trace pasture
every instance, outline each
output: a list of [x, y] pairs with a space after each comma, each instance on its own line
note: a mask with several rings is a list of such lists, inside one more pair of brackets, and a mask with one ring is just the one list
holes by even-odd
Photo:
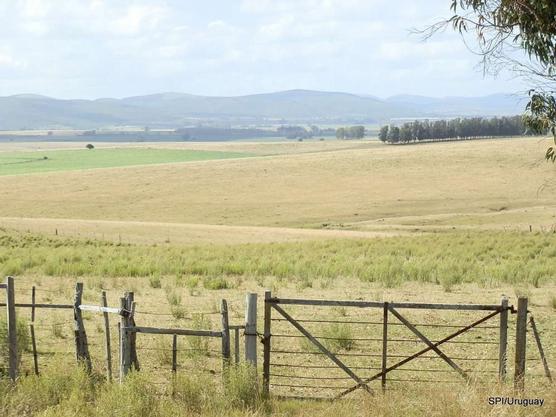
[[[556, 170], [542, 159], [548, 141], [531, 138], [430, 144], [399, 147], [368, 141], [201, 143], [157, 144], [156, 153], [148, 143], [115, 150], [103, 144], [92, 152], [141, 154], [131, 166], [94, 167], [56, 172], [21, 172], [0, 177], [0, 274], [16, 276], [16, 301], [29, 303], [31, 286], [37, 286], [37, 302], [70, 303], [76, 280], [85, 283], [84, 303], [98, 304], [101, 290], [107, 290], [109, 305], [116, 306], [124, 290], [135, 291], [138, 326], [219, 328], [218, 300], [228, 299], [231, 324], [242, 324], [245, 293], [269, 290], [281, 297], [423, 302], [498, 303], [504, 293], [514, 305], [518, 296], [528, 296], [551, 365], [556, 364], [556, 233]], [[480, 380], [458, 384], [392, 382], [393, 390], [373, 397], [362, 396], [335, 403], [263, 400], [236, 375], [229, 393], [221, 390], [220, 362], [211, 355], [219, 346], [184, 339], [182, 348], [202, 348], [201, 356], [180, 352], [176, 385], [171, 374], [171, 337], [138, 336], [142, 370], [123, 386], [102, 382], [104, 372], [102, 315], [84, 314], [94, 365], [94, 379], [77, 370], [66, 372], [74, 367], [72, 313], [43, 312], [36, 318], [42, 377], [27, 376], [15, 387], [0, 382], [0, 409], [6, 415], [72, 415], [76, 410], [90, 416], [114, 413], [131, 416], [204, 415], [332, 416], [340, 413], [367, 416], [489, 416], [496, 412], [511, 416], [523, 416], [523, 409], [488, 406], [489, 395], [513, 395], [511, 386]], [[554, 387], [545, 383], [533, 340], [528, 337], [527, 397], [544, 397], [546, 404], [527, 415], [552, 416], [556, 409]], [[314, 316], [328, 321], [340, 318], [369, 319], [365, 311], [334, 309]], [[183, 158], [193, 152], [221, 154], [234, 157], [168, 160], [168, 154]], [[18, 152], [41, 155], [40, 144], [27, 144], [27, 150], [8, 148], [0, 157]], [[297, 338], [276, 345], [310, 353], [310, 348]], [[472, 354], [463, 344], [453, 344], [450, 354], [462, 357]], [[417, 310], [411, 318], [422, 323], [439, 318]], [[23, 352], [23, 369], [31, 373], [31, 353]], [[366, 348], [364, 341], [351, 346], [336, 346], [346, 352]], [[344, 331], [325, 324], [315, 329], [325, 334]], [[282, 393], [298, 395], [311, 390], [286, 388]], [[478, 334], [470, 340], [487, 341], [496, 334]], [[296, 372], [295, 376], [318, 377], [318, 371]], [[165, 153], [167, 161], [151, 162], [158, 151]], [[495, 346], [486, 345], [481, 355], [495, 355]], [[375, 367], [375, 363], [352, 360], [351, 365]], [[86, 150], [48, 150], [65, 155]], [[447, 323], [463, 319], [454, 314], [445, 318]], [[262, 307], [259, 303], [259, 328], [262, 332]], [[403, 353], [400, 346], [392, 346], [392, 353]], [[29, 311], [19, 309], [25, 323]], [[496, 371], [484, 365], [485, 376]], [[423, 345], [410, 345], [404, 354]]]
[[249, 155], [241, 153], [232, 153], [211, 151], [135, 148], [114, 148], [106, 149], [53, 150], [29, 152], [0, 152], [0, 175], [9, 175], [32, 174], [36, 173], [121, 167], [126, 166], [159, 164], [164, 163], [176, 163], [228, 158], [241, 158]]

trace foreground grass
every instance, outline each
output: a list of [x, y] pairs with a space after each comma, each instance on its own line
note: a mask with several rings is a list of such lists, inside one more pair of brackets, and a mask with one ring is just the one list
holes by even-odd
[[447, 291], [454, 285], [462, 283], [526, 285], [537, 287], [553, 282], [556, 265], [556, 234], [505, 232], [452, 232], [426, 235], [354, 240], [354, 239], [263, 244], [182, 246], [166, 245], [122, 245], [108, 242], [53, 238], [26, 233], [2, 231], [0, 238], [0, 272], [4, 275], [30, 275], [34, 274], [63, 277], [96, 276], [106, 277], [195, 276], [233, 280], [234, 276], [261, 279], [268, 277], [298, 281], [310, 285], [312, 279], [333, 280], [353, 278], [369, 282], [377, 282], [387, 287], [394, 287], [408, 281], [442, 284]]
[[245, 153], [233, 152], [164, 149], [130, 148], [114, 148], [116, 149], [70, 150], [26, 152], [8, 152], [0, 153], [0, 175], [11, 175], [35, 173], [58, 171], [65, 171], [96, 168], [106, 168], [137, 165], [146, 165], [163, 163], [182, 162], [234, 158], [249, 156]]
[[[326, 402], [265, 400], [258, 395], [257, 386], [247, 383], [243, 376], [234, 377], [226, 393], [216, 384], [209, 384], [193, 375], [178, 375], [173, 396], [170, 386], [162, 387], [152, 384], [147, 374], [132, 374], [123, 385], [106, 383], [79, 370], [69, 371], [60, 365], [41, 377], [22, 377], [15, 386], [5, 380], [0, 381], [0, 414], [7, 417], [48, 416], [111, 416], [128, 417], [205, 416], [305, 416], [324, 417], [341, 415], [362, 416], [392, 416], [416, 417], [425, 416], [458, 417], [471, 416], [475, 417], [499, 415], [510, 416], [556, 416], [556, 393], [554, 386], [534, 387], [522, 394], [513, 392], [509, 386], [495, 385], [483, 388], [463, 384], [455, 388], [438, 387], [421, 389], [410, 386], [405, 390], [370, 396], [360, 396], [352, 400], [344, 400], [331, 403]], [[505, 396], [523, 398], [541, 398], [545, 401], [543, 407], [503, 406], [492, 406], [487, 403], [490, 396]]]

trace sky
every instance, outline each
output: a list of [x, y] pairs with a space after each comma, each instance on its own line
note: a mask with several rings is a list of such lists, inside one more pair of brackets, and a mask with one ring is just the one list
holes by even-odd
[[450, 16], [450, 0], [103, 0], [0, 0], [0, 96], [31, 93], [60, 98], [79, 98], [124, 97], [172, 91], [202, 95], [229, 96], [297, 89], [340, 91], [384, 97], [400, 94], [414, 94], [432, 96], [470, 96], [523, 91], [526, 87], [506, 73], [494, 77], [484, 75], [477, 56], [466, 48], [458, 34], [446, 31], [425, 42], [411, 31]]

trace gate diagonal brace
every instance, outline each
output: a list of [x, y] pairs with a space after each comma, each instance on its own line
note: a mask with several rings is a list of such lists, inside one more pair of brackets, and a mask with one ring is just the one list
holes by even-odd
[[367, 383], [360, 378], [339, 359], [325, 347], [284, 310], [279, 306], [275, 304], [270, 305], [277, 311], [285, 318], [298, 330], [306, 337], [316, 346], [331, 360], [357, 383], [357, 385], [354, 389], [361, 387], [371, 394], [374, 392], [368, 387]]
[[[473, 328], [495, 316], [499, 314], [502, 311], [499, 309], [478, 320], [435, 343], [408, 357], [380, 372], [371, 377], [364, 380], [364, 383], [368, 383], [381, 377], [385, 374], [398, 368], [434, 349], [432, 346], [437, 347], [447, 342], [472, 328]], [[336, 396], [336, 398], [340, 398], [356, 390], [360, 386], [358, 385], [347, 389]]]
[[393, 308], [389, 306], [388, 308], [391, 313], [407, 327], [417, 336], [446, 362], [463, 377], [468, 380], [469, 376], [465, 372], [437, 347], [425, 336], [406, 319], [398, 312]]

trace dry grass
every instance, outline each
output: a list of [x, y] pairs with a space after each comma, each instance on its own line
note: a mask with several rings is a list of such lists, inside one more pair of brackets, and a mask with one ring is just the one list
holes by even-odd
[[[536, 229], [554, 225], [556, 174], [553, 166], [541, 161], [546, 142], [535, 139], [513, 139], [456, 143], [446, 143], [399, 147], [385, 145], [364, 149], [286, 155], [238, 160], [195, 162], [160, 166], [107, 169], [25, 176], [4, 177], [0, 179], [0, 217], [23, 217], [228, 225], [367, 229], [369, 222], [386, 223], [385, 229], [396, 229], [397, 218], [401, 217], [405, 226], [426, 223], [430, 216], [446, 215], [459, 216], [465, 215], [480, 216], [495, 212], [519, 213], [519, 219], [495, 220], [496, 227], [512, 227], [514, 223], [534, 225]], [[408, 225], [407, 216], [416, 216]], [[447, 221], [440, 227], [451, 227]], [[490, 227], [487, 220], [481, 227]]]

